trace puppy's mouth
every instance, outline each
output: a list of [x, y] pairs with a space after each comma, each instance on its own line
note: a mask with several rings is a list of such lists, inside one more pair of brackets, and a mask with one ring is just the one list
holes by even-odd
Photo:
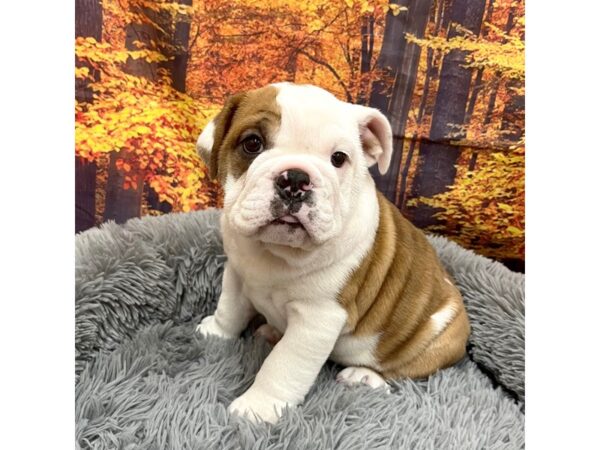
[[289, 214], [283, 216], [273, 220], [271, 223], [273, 225], [285, 225], [294, 228], [298, 228], [305, 229], [304, 225], [302, 223], [296, 216]]

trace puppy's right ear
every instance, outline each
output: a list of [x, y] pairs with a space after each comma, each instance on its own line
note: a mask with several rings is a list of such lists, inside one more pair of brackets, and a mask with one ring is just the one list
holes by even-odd
[[389, 168], [393, 150], [393, 138], [391, 126], [389, 120], [377, 109], [360, 105], [351, 105], [355, 111], [359, 127], [359, 132], [361, 141], [367, 162], [369, 167], [377, 163], [380, 174], [385, 174]]
[[228, 98], [222, 110], [218, 113], [216, 117], [207, 124], [198, 138], [196, 145], [197, 152], [208, 168], [210, 177], [214, 179], [219, 177], [220, 150], [223, 142], [231, 126], [235, 113], [245, 96], [245, 93], [238, 93]]

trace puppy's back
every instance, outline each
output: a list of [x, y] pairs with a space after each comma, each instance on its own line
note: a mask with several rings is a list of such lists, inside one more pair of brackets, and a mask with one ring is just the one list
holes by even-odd
[[402, 216], [395, 206], [377, 192], [380, 214], [380, 219], [373, 247], [352, 275], [339, 296], [339, 301], [349, 314], [347, 327], [354, 336], [379, 336], [375, 357], [379, 367], [373, 367], [387, 378], [427, 376], [439, 369], [453, 364], [463, 357], [470, 328], [460, 293], [439, 261], [437, 255], [423, 233]]

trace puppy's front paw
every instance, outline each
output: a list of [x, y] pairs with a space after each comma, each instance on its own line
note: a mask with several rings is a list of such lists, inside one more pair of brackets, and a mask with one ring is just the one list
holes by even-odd
[[385, 387], [386, 390], [389, 391], [389, 386], [383, 378], [377, 372], [365, 367], [347, 367], [338, 373], [335, 381], [348, 385], [358, 384], [358, 383], [367, 385], [373, 388]]
[[251, 388], [231, 403], [227, 410], [232, 414], [247, 418], [255, 424], [262, 421], [274, 424], [281, 415], [282, 411], [288, 404]]
[[207, 336], [211, 335], [216, 336], [227, 339], [232, 339], [236, 337], [236, 336], [229, 333], [224, 330], [216, 321], [214, 315], [211, 315], [204, 318], [201, 322], [196, 328], [196, 332], [202, 334], [203, 336]]

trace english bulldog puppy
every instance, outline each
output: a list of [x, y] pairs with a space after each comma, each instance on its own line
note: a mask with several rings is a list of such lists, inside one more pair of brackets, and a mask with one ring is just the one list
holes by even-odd
[[224, 188], [224, 209], [220, 220], [227, 261], [223, 276], [222, 291], [215, 314], [203, 319], [197, 329], [198, 333], [232, 339], [238, 337], [255, 315], [262, 314], [269, 324], [259, 331], [277, 342], [259, 370], [251, 387], [228, 406], [230, 411], [256, 421], [276, 422], [284, 406], [300, 405], [328, 358], [344, 366], [336, 380], [346, 384], [361, 383], [374, 387], [387, 387], [386, 380], [404, 377], [424, 377], [463, 358], [470, 327], [461, 296], [422, 232], [407, 221], [377, 189], [367, 168], [376, 164], [382, 174], [389, 168], [392, 150], [392, 134], [389, 122], [377, 109], [342, 102], [330, 93], [315, 86], [278, 83], [230, 97], [219, 114], [204, 129], [197, 142], [198, 151], [207, 164], [211, 176], [219, 180]]

